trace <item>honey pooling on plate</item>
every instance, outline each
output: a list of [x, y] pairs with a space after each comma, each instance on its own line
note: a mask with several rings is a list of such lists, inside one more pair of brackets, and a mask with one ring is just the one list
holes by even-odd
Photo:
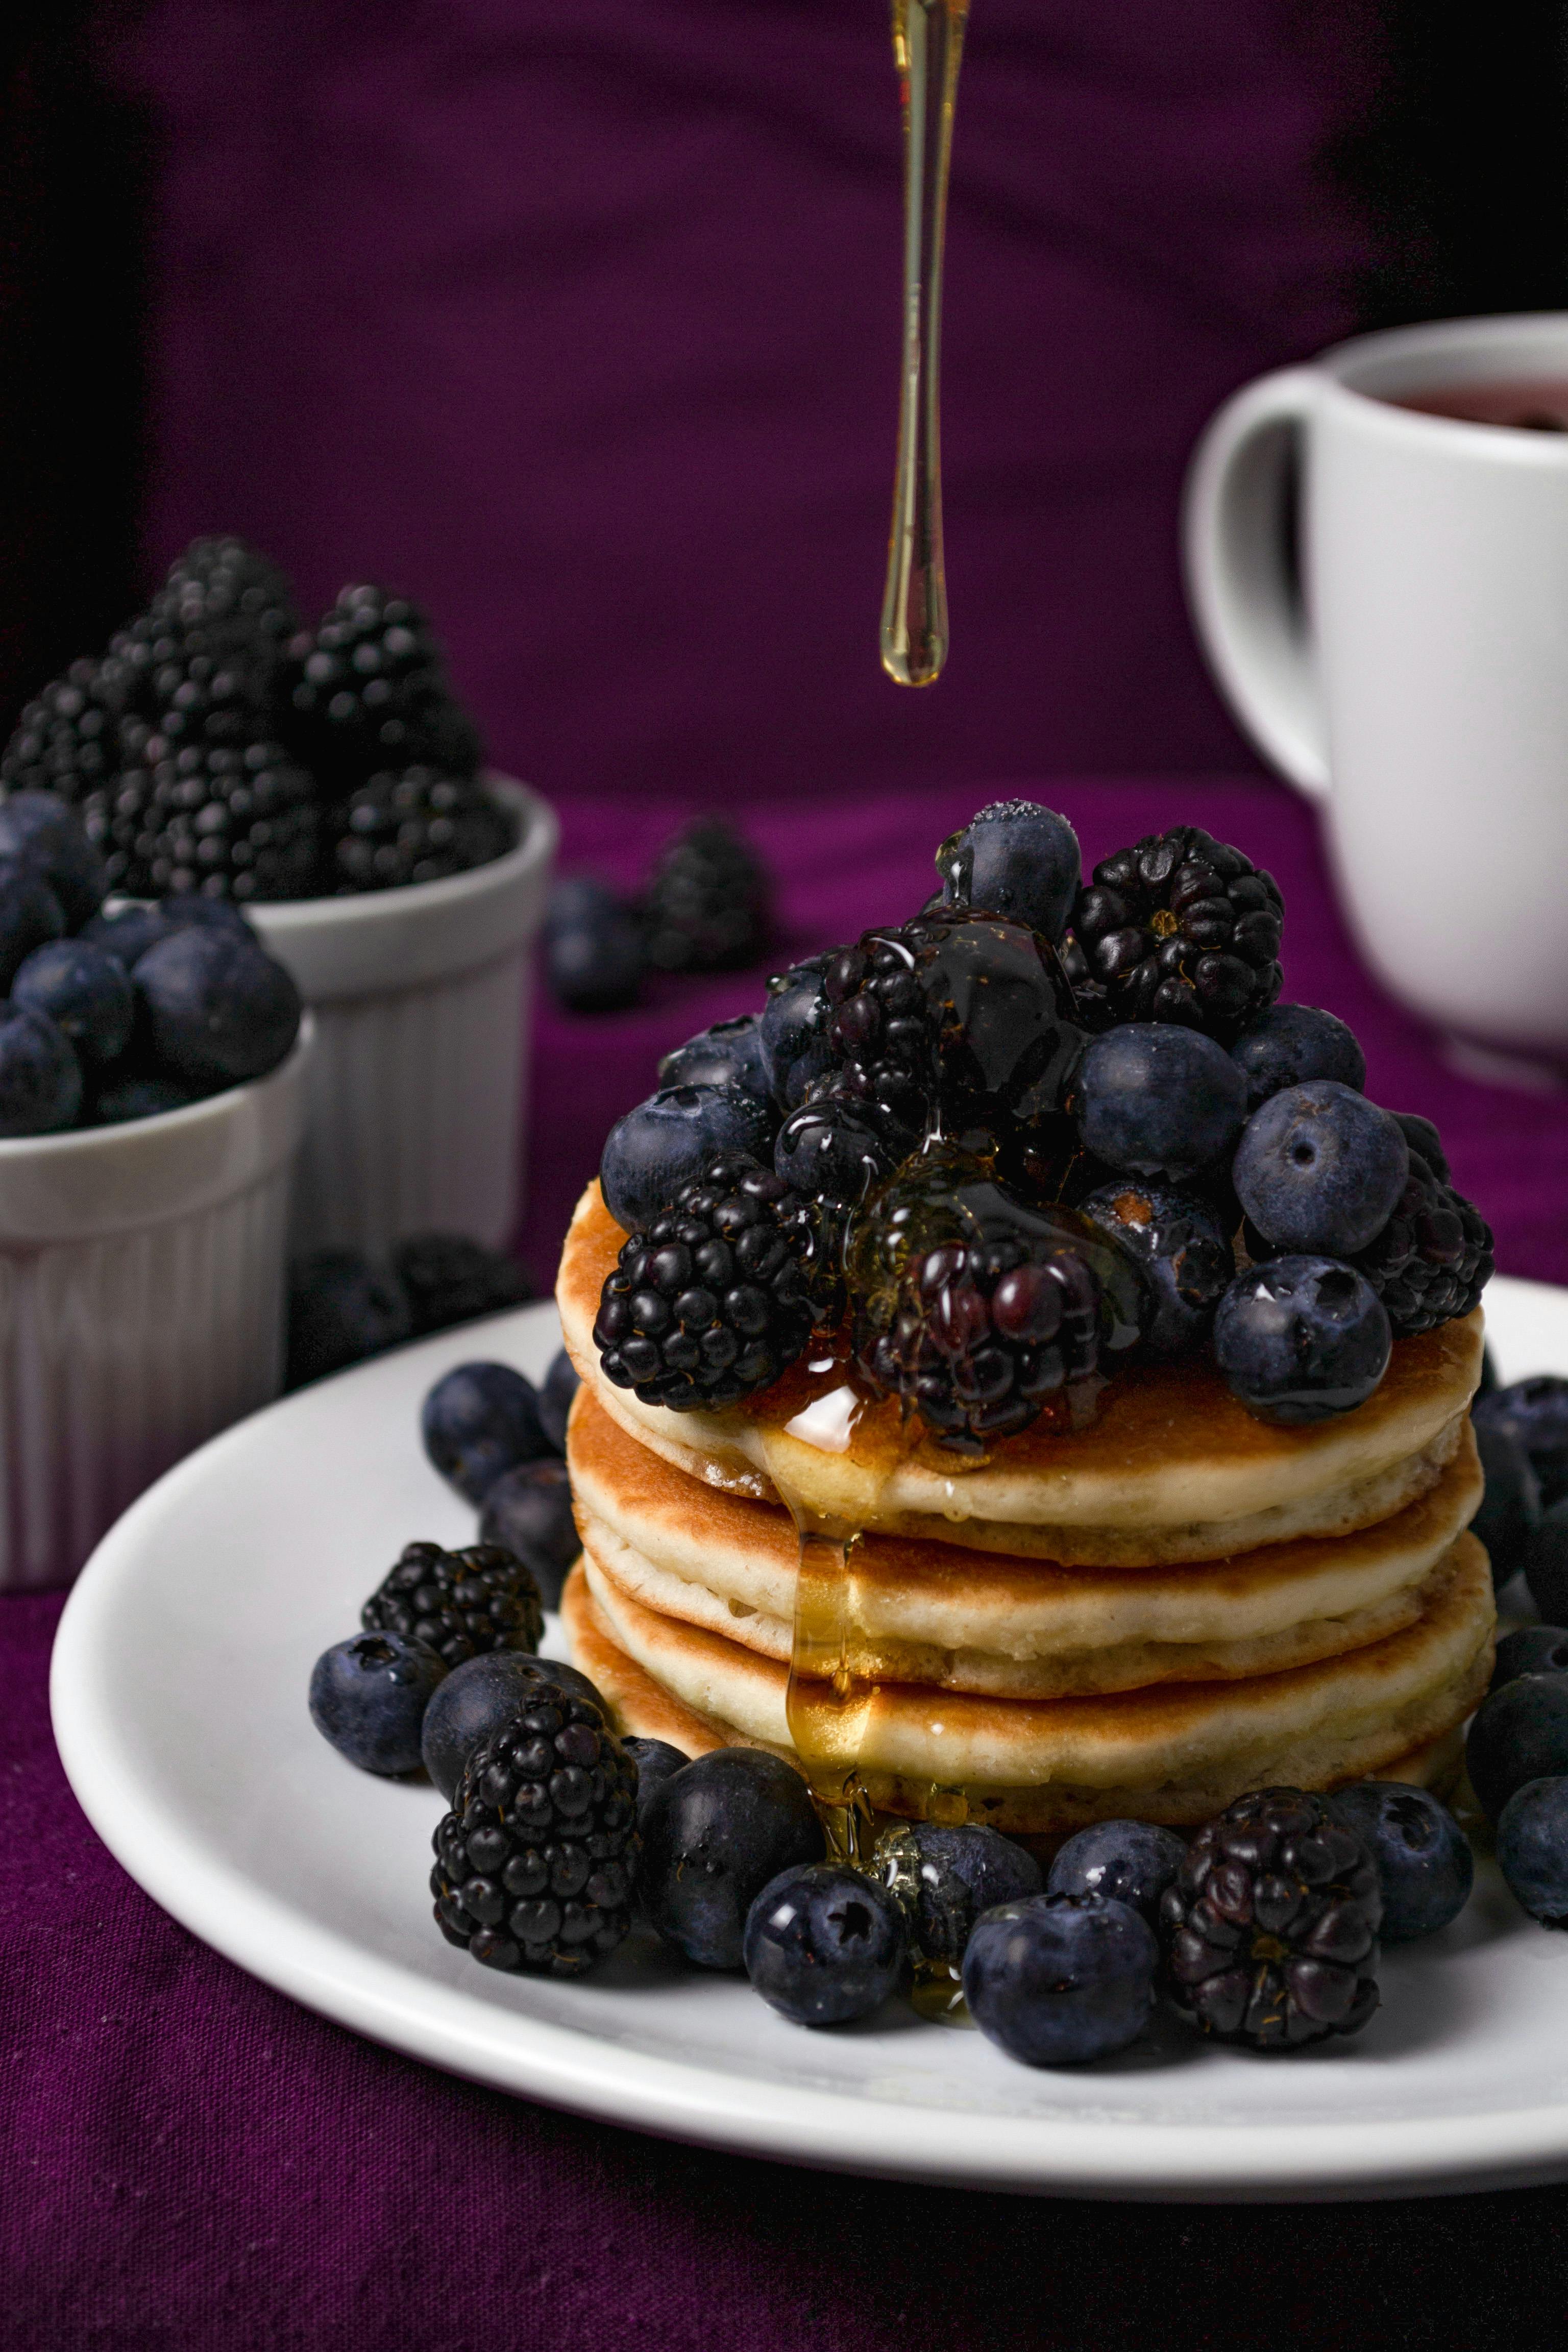
[[901, 685], [922, 686], [935, 681], [947, 657], [948, 623], [943, 561], [940, 445], [940, 319], [943, 244], [953, 112], [968, 0], [893, 0], [893, 40], [904, 123], [903, 331], [898, 449], [887, 581], [881, 621], [881, 660], [889, 675]]

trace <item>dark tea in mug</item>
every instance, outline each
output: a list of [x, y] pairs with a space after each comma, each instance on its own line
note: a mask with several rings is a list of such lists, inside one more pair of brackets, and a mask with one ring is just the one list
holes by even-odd
[[1391, 404], [1420, 413], [1516, 429], [1551, 433], [1568, 433], [1568, 378], [1515, 378], [1438, 387], [1401, 396]]

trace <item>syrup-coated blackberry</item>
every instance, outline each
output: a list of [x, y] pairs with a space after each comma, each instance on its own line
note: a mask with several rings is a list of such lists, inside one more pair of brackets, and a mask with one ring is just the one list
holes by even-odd
[[1180, 2015], [1207, 2035], [1263, 2049], [1284, 2049], [1364, 2028], [1378, 2005], [1377, 1972], [1382, 1900], [1377, 1869], [1359, 1838], [1335, 1820], [1324, 1799], [1292, 1789], [1276, 1788], [1247, 1794], [1198, 1831], [1161, 1904], [1161, 1937], [1167, 1990]]
[[426, 763], [447, 778], [473, 777], [480, 762], [480, 746], [473, 726], [450, 693], [440, 649], [421, 607], [376, 585], [347, 586], [316, 631], [299, 634], [289, 643], [281, 677], [289, 738], [331, 796], [378, 773]]
[[530, 1570], [510, 1551], [485, 1543], [451, 1552], [432, 1542], [419, 1540], [406, 1545], [400, 1558], [361, 1610], [361, 1623], [365, 1629], [391, 1631], [428, 1646], [451, 1668], [476, 1654], [504, 1649], [536, 1652], [543, 1629], [539, 1587]]
[[1202, 1028], [1226, 1045], [1272, 1003], [1282, 983], [1279, 957], [1284, 903], [1273, 877], [1199, 827], [1183, 826], [1148, 837], [1100, 862], [1074, 905], [1066, 966], [1086, 1026], [1100, 1027], [1125, 1020], [1159, 1021]]
[[515, 824], [479, 781], [454, 776], [435, 764], [416, 763], [373, 774], [331, 815], [324, 888], [345, 896], [439, 880], [494, 861], [515, 845]]
[[1411, 1148], [1407, 1181], [1388, 1222], [1368, 1245], [1350, 1259], [1381, 1298], [1395, 1336], [1409, 1336], [1472, 1312], [1495, 1268], [1492, 1231], [1472, 1204], [1434, 1171], [1416, 1149]]
[[503, 1728], [469, 1755], [452, 1803], [432, 1839], [437, 1860], [430, 1881], [437, 1923], [449, 1941], [467, 1947], [474, 1958], [492, 1968], [573, 1976], [584, 1973], [616, 1949], [626, 1936], [639, 1843], [636, 1824], [637, 1771], [596, 1706], [557, 1686], [525, 1700]]
[[831, 1269], [819, 1260], [816, 1207], [773, 1173], [742, 1159], [719, 1157], [700, 1179], [681, 1188], [668, 1210], [622, 1246], [616, 1270], [605, 1279], [593, 1335], [607, 1378], [644, 1402], [683, 1411], [720, 1409], [767, 1386], [802, 1353], [813, 1330], [836, 1311], [837, 1293]]

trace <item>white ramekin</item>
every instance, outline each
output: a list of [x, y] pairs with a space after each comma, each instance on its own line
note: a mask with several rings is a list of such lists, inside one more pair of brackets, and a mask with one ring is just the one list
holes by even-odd
[[178, 1110], [123, 1125], [0, 1141], [0, 1590], [46, 1587], [70, 1580], [112, 1521], [156, 1476], [205, 1439], [277, 1395], [282, 1378], [285, 1257], [291, 1171], [304, 1130], [312, 1039], [308, 1013], [294, 1050], [269, 1076]]
[[308, 1130], [295, 1193], [294, 1247], [343, 1244], [379, 1253], [396, 1238], [425, 1230], [461, 1232], [494, 1245], [508, 1240], [519, 1214], [533, 942], [542, 922], [559, 825], [547, 803], [515, 781], [491, 775], [489, 785], [520, 819], [519, 845], [500, 859], [449, 879], [359, 896], [259, 906], [246, 909], [269, 950], [288, 967], [316, 1019]]

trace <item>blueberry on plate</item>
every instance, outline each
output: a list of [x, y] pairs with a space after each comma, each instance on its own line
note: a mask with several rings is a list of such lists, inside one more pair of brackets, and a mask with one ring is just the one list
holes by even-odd
[[442, 1660], [425, 1645], [390, 1632], [363, 1632], [323, 1651], [311, 1672], [309, 1698], [310, 1712], [318, 1730], [349, 1761], [363, 1769], [385, 1775], [411, 1772], [421, 1763], [421, 1732], [428, 1704], [447, 1674]]
[[820, 1862], [786, 1868], [762, 1889], [750, 1906], [743, 1936], [743, 1960], [752, 1985], [773, 2009], [795, 2023], [817, 2028], [848, 2022], [878, 2009], [898, 1987], [905, 1958], [906, 1942], [903, 1910], [884, 1887], [850, 1867], [837, 1863]]
[[420, 1745], [424, 1764], [437, 1788], [449, 1803], [458, 1784], [466, 1760], [477, 1747], [489, 1740], [542, 1689], [563, 1691], [597, 1706], [607, 1723], [610, 1714], [600, 1694], [584, 1675], [569, 1664], [514, 1650], [499, 1650], [476, 1654], [447, 1673], [425, 1713]]
[[1200, 1031], [1173, 1024], [1135, 1023], [1115, 1027], [1091, 1043], [1078, 1074], [1075, 1108], [1085, 1149], [1114, 1169], [1146, 1175], [1163, 1172], [1180, 1178], [1232, 1151], [1246, 1119], [1246, 1080], [1228, 1053]]
[[1409, 1784], [1367, 1780], [1335, 1791], [1327, 1801], [1331, 1814], [1360, 1839], [1376, 1867], [1384, 1900], [1380, 1935], [1384, 1943], [1405, 1942], [1430, 1935], [1448, 1925], [1463, 1908], [1473, 1886], [1474, 1863], [1470, 1847], [1452, 1812], [1426, 1790]]
[[989, 911], [1025, 922], [1055, 944], [1059, 944], [1071, 913], [1081, 875], [1079, 842], [1068, 819], [1033, 801], [1016, 800], [990, 803], [945, 841], [936, 853], [936, 867], [942, 883], [942, 905]]
[[621, 1009], [635, 1003], [647, 965], [643, 932], [632, 910], [607, 887], [585, 876], [560, 880], [552, 889], [545, 929], [545, 967], [548, 982], [558, 1002], [571, 1011], [589, 1013]]
[[582, 1549], [572, 1509], [572, 1495], [567, 1466], [559, 1457], [547, 1455], [505, 1470], [486, 1488], [479, 1532], [482, 1543], [501, 1546], [525, 1562], [536, 1581], [544, 1607], [558, 1608], [564, 1579]]
[[735, 1153], [771, 1164], [776, 1116], [773, 1107], [731, 1087], [682, 1086], [661, 1091], [623, 1116], [611, 1129], [603, 1150], [600, 1173], [605, 1201], [612, 1216], [628, 1232], [644, 1231], [685, 1185], [697, 1180], [716, 1155]]
[[1538, 1673], [1568, 1674], [1568, 1631], [1560, 1626], [1544, 1624], [1521, 1627], [1498, 1640], [1493, 1674], [1489, 1689], [1495, 1691], [1523, 1675]]
[[1250, 1267], [1236, 1277], [1220, 1301], [1214, 1325], [1215, 1360], [1232, 1392], [1258, 1419], [1287, 1426], [1310, 1423], [1352, 1409], [1373, 1393], [1390, 1360], [1392, 1336], [1386, 1311], [1362, 1274], [1322, 1256], [1289, 1255]]
[[431, 1387], [421, 1409], [421, 1431], [426, 1456], [443, 1477], [471, 1504], [481, 1507], [496, 1480], [507, 1470], [546, 1454], [550, 1451], [539, 1418], [537, 1395], [531, 1382], [512, 1367], [491, 1361], [477, 1361], [456, 1366]]
[[32, 866], [14, 860], [0, 860], [0, 993], [7, 992], [20, 964], [37, 949], [62, 937], [67, 928], [60, 904], [45, 878]]
[[760, 1014], [747, 1014], [717, 1023], [661, 1058], [658, 1067], [658, 1088], [665, 1091], [679, 1086], [728, 1086], [763, 1101], [772, 1098], [767, 1065], [763, 1048]]
[[160, 1070], [199, 1087], [226, 1087], [260, 1076], [279, 1064], [294, 1044], [302, 1013], [298, 991], [289, 973], [252, 939], [221, 928], [192, 923], [182, 926], [142, 954], [132, 974], [150, 1051]]
[[1473, 1415], [1478, 1433], [1483, 1429], [1507, 1428], [1525, 1451], [1541, 1485], [1542, 1504], [1550, 1506], [1568, 1492], [1568, 1379], [1554, 1375], [1542, 1375], [1500, 1388], [1478, 1402]]
[[971, 1935], [963, 1968], [964, 1999], [980, 2031], [1014, 2058], [1033, 2066], [1079, 2063], [1108, 2056], [1128, 2046], [1147, 2025], [1152, 2008], [1158, 1951], [1154, 1935], [1138, 1910], [1113, 1896], [1049, 1893], [999, 1906], [980, 1916]]
[[1568, 1927], [1568, 1777], [1555, 1773], [1532, 1780], [1516, 1790], [1503, 1807], [1497, 1824], [1496, 1854], [1506, 1881], [1521, 1906], [1544, 1927], [1557, 1928]]
[[669, 1743], [652, 1738], [632, 1736], [622, 1738], [623, 1749], [637, 1761], [638, 1775], [637, 1798], [639, 1825], [655, 1793], [678, 1772], [684, 1769], [691, 1759]]
[[1517, 1677], [1485, 1697], [1471, 1722], [1467, 1738], [1466, 1763], [1472, 1788], [1486, 1814], [1495, 1824], [1510, 1797], [1530, 1780], [1568, 1773], [1568, 1676], [1535, 1672]]
[[784, 1870], [824, 1859], [823, 1831], [803, 1778], [783, 1759], [761, 1750], [726, 1747], [699, 1759], [656, 1790], [643, 1819], [643, 1857], [639, 1884], [646, 1910], [659, 1932], [695, 1965], [710, 1969], [735, 1969], [743, 1966], [743, 1939], [748, 1914], [758, 1894]]
[[918, 1822], [889, 1829], [876, 1841], [871, 1873], [900, 1903], [907, 1918], [912, 1949], [921, 1958], [955, 1968], [960, 1963], [976, 1917], [998, 1905], [1041, 1892], [1040, 1866], [1025, 1849], [987, 1824]]
[[81, 1124], [92, 1126], [115, 1125], [166, 1113], [202, 1099], [201, 1093], [170, 1079], [116, 1068], [96, 1088], [84, 1108]]
[[0, 1137], [11, 1138], [55, 1132], [71, 1127], [82, 1105], [83, 1089], [80, 1066], [68, 1039], [48, 1017], [8, 1001], [0, 1004]]
[[1281, 1251], [1342, 1256], [1366, 1247], [1386, 1223], [1405, 1188], [1410, 1164], [1409, 1145], [1396, 1120], [1352, 1087], [1321, 1078], [1289, 1087], [1267, 1100], [1249, 1118], [1236, 1154], [1231, 1174], [1246, 1214], [1267, 1242]]
[[1186, 1843], [1175, 1832], [1160, 1825], [1128, 1819], [1090, 1824], [1067, 1840], [1052, 1862], [1047, 1881], [1047, 1893], [1112, 1897], [1135, 1908], [1153, 1930], [1157, 1926], [1160, 1900], [1185, 1857]]
[[1534, 1468], [1515, 1430], [1510, 1424], [1473, 1417], [1474, 1434], [1485, 1480], [1482, 1501], [1471, 1523], [1471, 1531], [1488, 1550], [1495, 1586], [1499, 1589], [1524, 1567], [1531, 1538], [1542, 1517], [1540, 1485]]
[[1230, 1051], [1247, 1081], [1249, 1112], [1283, 1089], [1313, 1079], [1331, 1078], [1358, 1090], [1364, 1088], [1366, 1071], [1365, 1057], [1352, 1031], [1333, 1014], [1321, 1009], [1296, 1003], [1276, 1003], [1240, 1035]]
[[573, 1402], [580, 1383], [579, 1376], [566, 1349], [563, 1347], [552, 1360], [545, 1378], [539, 1390], [539, 1413], [542, 1427], [550, 1444], [560, 1454], [565, 1454], [567, 1423]]
[[52, 793], [26, 791], [10, 795], [0, 806], [0, 859], [20, 861], [36, 866], [59, 902], [68, 928], [76, 931], [97, 914], [108, 887], [103, 860], [88, 835], [79, 810]]
[[12, 1002], [48, 1017], [68, 1040], [85, 1069], [96, 1069], [119, 1058], [131, 1040], [134, 1004], [131, 982], [120, 962], [104, 950], [82, 940], [59, 940], [35, 950], [24, 961], [12, 980]]
[[1236, 1274], [1234, 1250], [1213, 1207], [1194, 1194], [1143, 1179], [1126, 1177], [1101, 1188], [1083, 1201], [1080, 1213], [1127, 1252], [1137, 1264], [1149, 1297], [1150, 1311], [1143, 1331], [1144, 1344], [1158, 1354], [1178, 1354], [1194, 1346], [1206, 1335], [1219, 1300]]
[[1524, 1556], [1524, 1576], [1530, 1593], [1543, 1619], [1549, 1621], [1568, 1615], [1568, 1496], [1546, 1509], [1529, 1537]]
[[411, 1336], [412, 1326], [408, 1305], [400, 1285], [355, 1249], [326, 1247], [307, 1253], [292, 1261], [289, 1272], [286, 1386], [294, 1389], [403, 1343]]
[[782, 1109], [794, 1109], [804, 1100], [807, 1087], [834, 1067], [834, 1053], [826, 1033], [832, 1011], [826, 996], [823, 975], [828, 957], [824, 954], [770, 980], [759, 1033], [764, 1069], [773, 1100]]

